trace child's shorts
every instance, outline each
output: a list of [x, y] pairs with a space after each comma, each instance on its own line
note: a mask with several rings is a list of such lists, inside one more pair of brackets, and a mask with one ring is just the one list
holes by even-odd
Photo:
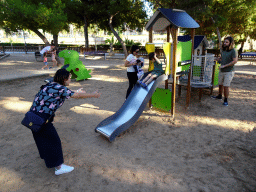
[[48, 62], [44, 62], [45, 65], [48, 65]]
[[219, 85], [222, 85], [226, 87], [230, 87], [230, 85], [235, 73], [234, 71], [228, 72], [221, 72], [220, 70], [219, 75], [219, 81], [218, 79]]

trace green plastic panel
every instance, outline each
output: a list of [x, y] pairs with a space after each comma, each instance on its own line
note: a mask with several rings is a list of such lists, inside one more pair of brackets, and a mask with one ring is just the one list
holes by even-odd
[[190, 41], [186, 41], [188, 42], [178, 42], [177, 49], [176, 57], [177, 62], [189, 60], [191, 60], [192, 42]]
[[166, 111], [170, 111], [171, 110], [172, 100], [172, 93], [169, 89], [165, 89], [157, 88], [156, 89], [152, 97], [152, 105], [156, 108]]
[[216, 62], [214, 74], [214, 81], [213, 85], [216, 86], [218, 85], [219, 73], [219, 66], [221, 65]]

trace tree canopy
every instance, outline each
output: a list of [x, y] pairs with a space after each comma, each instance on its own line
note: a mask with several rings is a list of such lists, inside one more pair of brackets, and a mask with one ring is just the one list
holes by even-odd
[[232, 35], [236, 40], [236, 42], [241, 42], [245, 41], [248, 36], [255, 39], [256, 24], [255, 26], [256, 16], [256, 0], [224, 0], [178, 0], [149, 0], [154, 8], [155, 9], [162, 7], [166, 8], [170, 8], [183, 9], [190, 15], [199, 23], [200, 27], [195, 31], [199, 34], [205, 35], [209, 37], [214, 36], [219, 32], [219, 42], [221, 36]]
[[60, 31], [69, 29], [68, 28], [67, 15], [64, 11], [65, 5], [61, 0], [50, 0], [46, 1], [28, 0], [2, 0], [0, 3], [0, 13], [1, 11], [0, 19], [1, 21], [0, 26], [4, 28], [7, 31], [15, 31], [24, 29], [30, 30], [34, 32], [47, 44], [49, 44], [48, 40], [44, 36], [38, 29], [41, 29], [54, 35], [57, 35]]
[[142, 29], [145, 25], [147, 16], [145, 10], [143, 9], [144, 7], [143, 2], [139, 0], [102, 0], [100, 4], [98, 6], [97, 19], [96, 23], [100, 29], [111, 31], [117, 39], [122, 45], [125, 55], [127, 55], [127, 52], [126, 47], [124, 42], [121, 38], [118, 33], [118, 31], [130, 30], [135, 29]]

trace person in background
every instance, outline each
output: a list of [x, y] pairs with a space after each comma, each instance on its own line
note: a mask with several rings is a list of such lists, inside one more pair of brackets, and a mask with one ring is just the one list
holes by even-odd
[[47, 46], [43, 48], [40, 52], [42, 58], [43, 60], [44, 54], [45, 52], [47, 54], [52, 52], [52, 50], [56, 47], [52, 44], [49, 46]]
[[127, 67], [127, 75], [129, 82], [129, 86], [127, 90], [126, 96], [126, 100], [127, 99], [133, 88], [137, 82], [138, 78], [137, 73], [135, 70], [134, 66], [140, 64], [140, 63], [141, 62], [137, 63], [137, 56], [139, 52], [139, 47], [136, 45], [132, 45], [130, 53], [127, 57], [124, 65]]
[[235, 69], [234, 65], [237, 63], [238, 59], [238, 55], [237, 50], [233, 47], [235, 46], [233, 38], [230, 36], [229, 36], [225, 38], [223, 43], [222, 46], [222, 50], [221, 57], [216, 60], [221, 63], [220, 67], [219, 78], [219, 94], [216, 96], [212, 96], [213, 99], [222, 99], [222, 96], [224, 90], [224, 100], [223, 104], [224, 106], [228, 106], [228, 102], [229, 92], [230, 85], [235, 73], [234, 70]]
[[55, 46], [54, 49], [52, 51], [52, 55], [53, 69], [56, 65], [57, 68], [56, 54], [56, 52], [57, 50]]
[[42, 70], [45, 68], [50, 69], [48, 65], [47, 58], [47, 53], [45, 52], [43, 57], [44, 67], [43, 65]]

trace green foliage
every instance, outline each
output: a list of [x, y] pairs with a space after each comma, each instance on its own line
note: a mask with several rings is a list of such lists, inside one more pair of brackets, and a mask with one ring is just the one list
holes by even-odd
[[[136, 42], [136, 43], [132, 40], [130, 40], [126, 38], [124, 41], [125, 44], [129, 46], [136, 45], [140, 46], [142, 44], [140, 42]], [[121, 43], [117, 41], [116, 41], [114, 45], [120, 45], [121, 47]]]
[[108, 44], [112, 44], [112, 46], [115, 42], [114, 36], [112, 36], [112, 37], [105, 40], [105, 43]]
[[40, 33], [38, 30], [41, 29], [50, 33], [57, 35], [60, 31], [68, 29], [67, 16], [64, 11], [65, 5], [61, 0], [35, 1], [37, 0], [6, 0], [4, 1], [0, 1], [0, 12], [2, 13], [0, 16], [0, 27], [3, 27], [7, 31], [14, 31], [25, 29]]
[[126, 28], [132, 29], [143, 28], [146, 22], [146, 13], [143, 9], [143, 4], [144, 3], [139, 0], [102, 0], [100, 4], [98, 5], [98, 9], [97, 13], [98, 17], [97, 23], [100, 29], [110, 31], [109, 24], [111, 15], [112, 16], [113, 16], [112, 24], [114, 28], [118, 28], [119, 31], [122, 31], [128, 29]]
[[190, 0], [149, 0], [151, 3], [154, 10], [158, 8], [171, 8], [182, 9], [186, 11], [193, 18], [199, 23], [200, 27], [196, 30], [196, 34], [206, 35], [208, 38], [216, 36], [216, 27], [218, 27], [222, 36], [230, 35], [234, 36], [236, 42], [240, 42], [244, 41], [249, 36], [256, 39], [256, 1], [254, 0]]

